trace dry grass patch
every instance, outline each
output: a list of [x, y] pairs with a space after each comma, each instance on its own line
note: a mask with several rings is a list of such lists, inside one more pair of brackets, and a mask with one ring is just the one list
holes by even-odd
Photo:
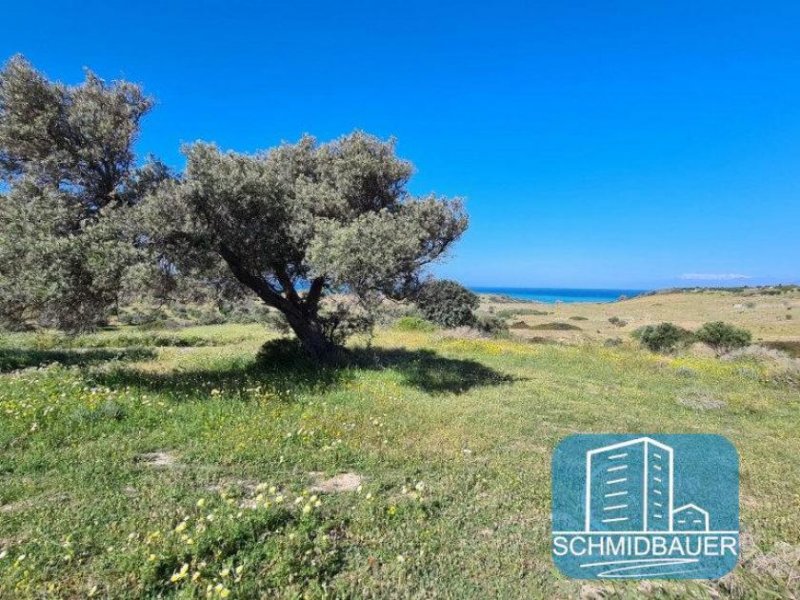
[[323, 473], [311, 473], [313, 481], [311, 491], [322, 493], [335, 493], [355, 491], [362, 485], [363, 479], [360, 475], [350, 472], [345, 472], [329, 478], [325, 478]]
[[139, 454], [134, 458], [134, 462], [148, 467], [157, 468], [174, 468], [181, 466], [176, 457], [173, 453], [165, 451], [157, 451], [153, 452]]

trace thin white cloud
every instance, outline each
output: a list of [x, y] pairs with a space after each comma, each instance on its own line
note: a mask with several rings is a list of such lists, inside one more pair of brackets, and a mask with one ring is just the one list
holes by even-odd
[[751, 276], [742, 274], [732, 273], [689, 273], [680, 275], [679, 279], [686, 280], [722, 281], [741, 280], [751, 279]]

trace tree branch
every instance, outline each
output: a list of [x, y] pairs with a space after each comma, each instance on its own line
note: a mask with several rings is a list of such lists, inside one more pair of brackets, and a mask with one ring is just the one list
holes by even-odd
[[220, 244], [220, 254], [227, 264], [238, 281], [252, 290], [267, 304], [285, 313], [297, 313], [297, 308], [284, 298], [265, 281], [260, 277], [248, 272], [243, 266], [241, 259], [224, 244]]
[[325, 280], [324, 277], [317, 277], [312, 282], [308, 293], [306, 297], [306, 302], [311, 308], [316, 309], [321, 298], [324, 287]]
[[275, 275], [283, 290], [289, 302], [298, 307], [302, 304], [301, 300], [297, 292], [291, 279], [285, 269], [285, 267], [273, 267]]

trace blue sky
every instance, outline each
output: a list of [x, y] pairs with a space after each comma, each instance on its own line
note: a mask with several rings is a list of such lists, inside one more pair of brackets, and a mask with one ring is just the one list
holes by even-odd
[[759, 283], [800, 279], [800, 2], [417, 2], [147, 2], [15, 2], [5, 7], [0, 60], [20, 51], [49, 76], [69, 83], [80, 81], [84, 65], [107, 79], [125, 78], [142, 83], [158, 104], [145, 123], [138, 149], [181, 167], [180, 144], [202, 138], [239, 151], [261, 150], [309, 131], [324, 141], [356, 128], [398, 139], [398, 152], [418, 166], [412, 192], [466, 196], [472, 226], [439, 273], [472, 285], [606, 287], [658, 287], [674, 285]]

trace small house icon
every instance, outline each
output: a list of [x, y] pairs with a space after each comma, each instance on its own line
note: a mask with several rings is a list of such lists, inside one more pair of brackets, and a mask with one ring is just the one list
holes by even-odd
[[677, 508], [672, 511], [673, 523], [674, 530], [679, 531], [710, 531], [709, 520], [709, 512], [694, 504], [690, 503]]

